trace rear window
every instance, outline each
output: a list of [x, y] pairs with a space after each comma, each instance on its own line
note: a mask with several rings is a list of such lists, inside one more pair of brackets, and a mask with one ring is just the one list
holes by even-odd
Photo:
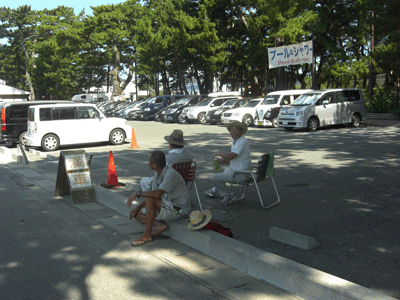
[[73, 107], [70, 107], [66, 108], [52, 108], [52, 119], [55, 120], [64, 120], [75, 119], [75, 111]]
[[350, 91], [345, 91], [337, 92], [336, 95], [336, 100], [339, 104], [341, 102], [354, 101], [359, 101], [360, 99], [360, 94], [358, 90], [348, 90]]
[[34, 121], [34, 108], [29, 108], [28, 113], [28, 121]]
[[27, 119], [28, 110], [29, 106], [27, 105], [12, 105], [9, 107], [10, 111], [10, 118], [13, 119]]

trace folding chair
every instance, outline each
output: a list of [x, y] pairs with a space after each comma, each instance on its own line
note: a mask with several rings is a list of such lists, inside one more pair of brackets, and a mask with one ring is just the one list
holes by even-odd
[[[231, 195], [231, 192], [233, 184], [244, 185], [243, 195], [236, 200], [240, 200], [244, 198], [248, 186], [255, 185], [261, 204], [264, 209], [267, 209], [279, 203], [280, 203], [280, 197], [277, 190], [273, 177], [275, 177], [274, 164], [274, 153], [269, 153], [261, 155], [258, 161], [257, 166], [253, 166], [250, 171], [238, 171], [234, 172], [231, 184], [228, 195]], [[271, 177], [277, 197], [278, 201], [266, 207], [263, 202], [259, 189], [258, 184], [269, 179]], [[241, 182], [235, 181], [235, 177], [240, 174], [250, 174], [251, 176], [247, 181]], [[254, 168], [257, 171], [253, 172]], [[226, 206], [229, 202], [228, 200]]]
[[187, 162], [177, 163], [173, 164], [172, 167], [177, 171], [178, 171], [185, 181], [187, 186], [187, 189], [190, 190], [194, 185], [201, 212], [203, 210], [195, 181], [195, 174], [197, 165], [196, 162], [188, 161]]

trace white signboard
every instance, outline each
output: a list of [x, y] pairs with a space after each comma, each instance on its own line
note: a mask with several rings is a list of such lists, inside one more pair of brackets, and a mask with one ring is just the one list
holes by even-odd
[[76, 172], [72, 173], [67, 173], [68, 175], [69, 180], [71, 188], [72, 189], [76, 189], [86, 187], [92, 187], [92, 184], [90, 174], [89, 172]]
[[269, 68], [274, 68], [287, 66], [292, 65], [308, 63], [312, 63], [313, 53], [313, 44], [311, 40], [306, 42], [279, 47], [268, 48]]

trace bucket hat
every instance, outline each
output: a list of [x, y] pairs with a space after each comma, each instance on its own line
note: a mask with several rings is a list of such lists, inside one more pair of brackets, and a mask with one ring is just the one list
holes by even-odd
[[173, 130], [173, 131], [169, 136], [165, 136], [164, 139], [169, 143], [177, 145], [185, 145], [189, 144], [183, 139], [183, 132], [180, 130]]
[[228, 123], [226, 126], [227, 130], [230, 131], [231, 127], [238, 127], [242, 129], [242, 133], [245, 134], [247, 131], [248, 127], [245, 123], [236, 121], [232, 123]]
[[187, 229], [192, 230], [198, 230], [202, 228], [207, 225], [210, 221], [212, 217], [211, 211], [209, 210], [200, 211], [198, 210], [194, 210], [190, 215], [190, 223], [191, 224], [187, 225]]

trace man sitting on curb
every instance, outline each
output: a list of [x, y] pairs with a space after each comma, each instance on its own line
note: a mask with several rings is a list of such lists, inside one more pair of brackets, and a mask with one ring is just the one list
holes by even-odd
[[[228, 195], [229, 190], [225, 183], [228, 182], [232, 182], [233, 173], [236, 171], [251, 170], [251, 156], [249, 142], [243, 135], [247, 132], [247, 124], [240, 122], [234, 122], [226, 125], [226, 126], [232, 138], [231, 152], [229, 153], [215, 152], [214, 157], [220, 157], [217, 162], [220, 164], [229, 164], [229, 167], [222, 173], [211, 175], [210, 181], [215, 186], [205, 191], [205, 194], [210, 197], [218, 196], [223, 197], [221, 203], [223, 204], [232, 203], [238, 200], [238, 196], [235, 194]], [[245, 181], [250, 177], [246, 174], [238, 174], [235, 178], [236, 181], [241, 182]]]
[[[144, 201], [130, 211], [130, 219], [134, 218], [141, 223], [146, 225], [143, 235], [131, 243], [132, 248], [144, 245], [152, 241], [169, 227], [160, 221], [172, 221], [177, 220], [182, 217], [188, 215], [191, 205], [189, 196], [185, 181], [179, 173], [174, 169], [166, 165], [166, 161], [164, 153], [160, 151], [153, 151], [149, 157], [149, 168], [154, 171], [154, 179], [151, 183], [151, 189], [135, 192], [128, 198], [127, 203], [129, 207], [136, 198], [144, 198]], [[152, 233], [153, 225], [155, 227], [153, 235]]]
[[[193, 157], [190, 151], [186, 149], [184, 149], [184, 145], [188, 144], [183, 138], [183, 132], [180, 130], [173, 130], [173, 132], [168, 136], [163, 137], [169, 144], [169, 148], [171, 149], [165, 157], [167, 166], [171, 166], [176, 163], [184, 162], [189, 161], [193, 161]], [[142, 190], [150, 190], [151, 184], [153, 177], [145, 177], [141, 179], [140, 185]]]

